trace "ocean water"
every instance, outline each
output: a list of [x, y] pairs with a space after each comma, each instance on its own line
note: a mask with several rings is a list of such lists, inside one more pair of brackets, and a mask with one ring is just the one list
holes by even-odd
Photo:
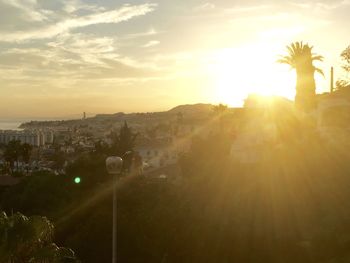
[[16, 121], [4, 121], [0, 120], [0, 130], [22, 130], [19, 127], [22, 122]]

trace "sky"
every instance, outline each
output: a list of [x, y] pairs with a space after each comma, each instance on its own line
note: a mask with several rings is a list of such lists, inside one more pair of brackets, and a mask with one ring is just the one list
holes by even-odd
[[331, 65], [335, 67], [336, 78], [341, 76], [339, 55], [350, 43], [349, 27], [350, 0], [282, 1], [278, 0], [217, 0], [210, 1], [190, 0], [134, 1], [94, 0], [0, 0], [0, 119], [72, 116], [86, 111], [89, 115], [100, 113], [156, 111], [166, 110], [181, 104], [200, 103], [223, 103], [233, 106], [240, 106], [247, 94], [280, 95], [292, 99], [295, 91], [295, 74], [288, 66], [275, 63], [279, 55], [286, 54], [286, 45], [298, 40], [314, 46], [313, 51], [324, 56], [324, 62], [316, 64], [325, 71], [325, 78], [317, 76], [317, 92], [321, 93], [329, 89], [329, 73]]

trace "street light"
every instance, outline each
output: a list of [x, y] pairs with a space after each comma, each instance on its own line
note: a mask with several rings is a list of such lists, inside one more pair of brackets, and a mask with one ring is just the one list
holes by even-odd
[[116, 189], [117, 175], [121, 175], [123, 166], [123, 162], [122, 158], [115, 156], [111, 156], [106, 159], [106, 168], [108, 173], [113, 176], [113, 230], [112, 257], [112, 263], [116, 263], [117, 261], [117, 194]]

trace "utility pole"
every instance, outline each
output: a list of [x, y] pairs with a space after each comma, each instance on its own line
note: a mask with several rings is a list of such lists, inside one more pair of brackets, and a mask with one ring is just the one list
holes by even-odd
[[331, 67], [331, 71], [330, 86], [330, 91], [331, 93], [334, 92], [334, 69], [335, 68]]
[[113, 215], [112, 230], [112, 263], [117, 263], [117, 188], [116, 190], [117, 184], [117, 175], [121, 175], [123, 166], [123, 159], [119, 157], [115, 156], [111, 156], [106, 159], [106, 167], [107, 171], [111, 176], [112, 174], [113, 195], [113, 204], [112, 211]]

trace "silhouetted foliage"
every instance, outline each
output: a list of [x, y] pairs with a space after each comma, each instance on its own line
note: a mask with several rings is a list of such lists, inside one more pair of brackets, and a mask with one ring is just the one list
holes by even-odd
[[7, 188], [2, 195], [0, 205], [2, 209], [8, 212], [15, 211], [20, 211], [28, 215], [43, 214], [47, 216], [51, 216], [55, 214], [57, 209], [61, 208], [69, 203], [74, 193], [73, 183], [67, 177], [57, 176], [48, 172], [42, 171], [40, 172], [35, 172], [30, 176], [23, 178], [19, 184]]
[[340, 79], [336, 81], [336, 85], [335, 86], [336, 90], [340, 90], [346, 88], [350, 86], [349, 82], [343, 79]]
[[136, 141], [137, 134], [132, 132], [131, 128], [129, 127], [128, 126], [127, 122], [125, 121], [123, 126], [120, 129], [118, 133], [115, 129], [111, 132], [110, 137], [112, 141], [110, 152], [111, 155], [121, 156], [127, 152], [128, 151], [132, 151], [135, 144], [135, 139]]
[[345, 72], [344, 76], [338, 80], [337, 80], [336, 84], [336, 88], [337, 90], [350, 87], [350, 46], [348, 46], [341, 54], [340, 56], [343, 63], [342, 68], [343, 68]]
[[105, 166], [105, 162], [106, 156], [98, 154], [91, 153], [93, 154], [84, 155], [80, 157], [72, 163], [67, 166], [66, 171], [66, 176], [71, 179], [68, 179], [73, 182], [75, 177], [79, 177], [81, 180], [80, 186], [85, 189], [92, 189], [98, 184], [105, 182], [109, 177], [106, 170]]
[[220, 104], [214, 106], [213, 109], [214, 112], [219, 115], [223, 114], [226, 110], [227, 112], [228, 106], [220, 103]]
[[22, 152], [21, 142], [17, 140], [12, 140], [7, 144], [5, 149], [4, 156], [5, 160], [10, 164], [11, 171], [12, 171], [14, 167], [14, 163], [16, 162], [18, 163], [20, 157]]
[[308, 44], [304, 44], [301, 42], [296, 42], [287, 47], [288, 51], [288, 55], [283, 57], [277, 61], [280, 63], [287, 64], [296, 70], [297, 78], [295, 103], [298, 108], [308, 112], [316, 107], [315, 94], [316, 90], [316, 86], [314, 77], [314, 73], [317, 72], [324, 75], [323, 71], [313, 65], [313, 61], [323, 61], [323, 56], [312, 54], [312, 48]]
[[344, 63], [342, 67], [343, 67], [343, 68], [346, 72], [350, 72], [350, 46], [348, 46], [341, 54], [341, 59], [342, 59]]
[[73, 251], [70, 249], [59, 247], [52, 242], [54, 226], [52, 224], [47, 218], [38, 216], [27, 217], [19, 213], [8, 216], [4, 212], [0, 212], [0, 261], [4, 263], [9, 263], [13, 262], [20, 263], [34, 262], [38, 263], [53, 262], [51, 263], [78, 262]]
[[213, 109], [214, 113], [216, 114], [219, 119], [221, 133], [223, 131], [224, 127], [224, 115], [227, 111], [228, 110], [228, 106], [220, 103], [220, 104], [214, 106]]
[[49, 160], [53, 161], [54, 163], [52, 167], [52, 168], [57, 169], [61, 169], [63, 168], [66, 161], [66, 157], [65, 153], [61, 151], [58, 149], [56, 149], [53, 154], [49, 157]]
[[[18, 167], [18, 163], [19, 161], [21, 157], [23, 161], [28, 164], [28, 163], [30, 159], [32, 148], [32, 146], [26, 143], [22, 144], [21, 141], [17, 140], [11, 140], [5, 147], [4, 153], [4, 157], [5, 161], [9, 163], [11, 173], [13, 174], [14, 163], [16, 162]], [[17, 174], [19, 173], [17, 170]]]

